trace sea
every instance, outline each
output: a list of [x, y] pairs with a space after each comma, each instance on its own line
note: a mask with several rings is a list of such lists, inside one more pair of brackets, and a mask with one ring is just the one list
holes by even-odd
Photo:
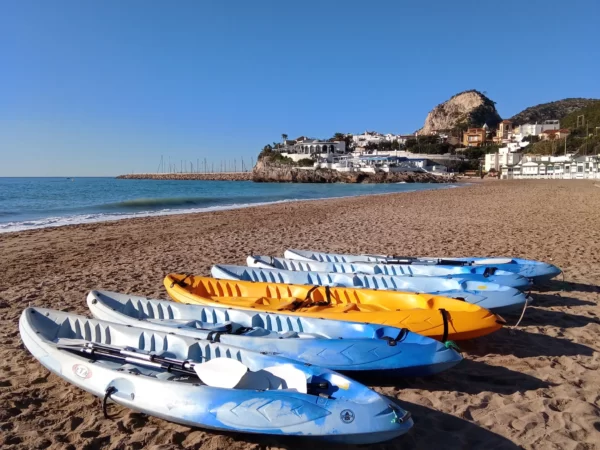
[[276, 203], [298, 201], [451, 188], [457, 186], [452, 184], [432, 184], [410, 183], [386, 184], [301, 184], [255, 183], [248, 181], [133, 180], [109, 178], [0, 178], [0, 233], [50, 227], [124, 219], [128, 218], [203, 212], [239, 208]]

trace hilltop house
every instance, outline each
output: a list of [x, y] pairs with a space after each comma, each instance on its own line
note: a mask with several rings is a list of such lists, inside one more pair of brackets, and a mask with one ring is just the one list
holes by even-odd
[[541, 133], [540, 138], [543, 140], [555, 140], [566, 138], [570, 133], [571, 132], [567, 129], [558, 129], [554, 130], [546, 130]]
[[547, 120], [540, 124], [537, 123], [533, 124], [523, 124], [514, 130], [514, 133], [520, 135], [521, 137], [532, 136], [539, 136], [544, 132], [550, 130], [558, 130], [560, 127], [559, 120]]
[[513, 126], [512, 121], [508, 120], [503, 120], [499, 125], [496, 131], [496, 136], [493, 138], [494, 142], [503, 142], [511, 139], [513, 134]]
[[480, 147], [485, 143], [486, 139], [486, 128], [470, 128], [465, 132], [463, 134], [463, 145], [466, 147]]
[[396, 135], [391, 133], [383, 134], [373, 131], [365, 131], [364, 133], [357, 135], [353, 135], [352, 138], [353, 142], [356, 147], [365, 147], [370, 144], [379, 144], [383, 142], [398, 142], [401, 144], [405, 144], [407, 140], [415, 137], [412, 135]]
[[329, 159], [334, 155], [340, 155], [346, 153], [346, 145], [344, 141], [335, 141], [331, 142], [307, 138], [303, 136], [295, 140], [286, 140], [281, 147], [274, 149], [274, 151], [280, 152], [282, 155], [290, 158], [295, 161], [306, 158], [317, 157]]

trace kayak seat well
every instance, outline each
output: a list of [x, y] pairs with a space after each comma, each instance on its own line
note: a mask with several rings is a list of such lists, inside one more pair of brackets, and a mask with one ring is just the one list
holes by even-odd
[[230, 389], [241, 389], [262, 390], [293, 389], [303, 393], [307, 392], [306, 376], [302, 371], [290, 365], [275, 366], [256, 371], [250, 371], [246, 365], [236, 359], [220, 357], [195, 365], [194, 369], [199, 378], [205, 385], [215, 387]]

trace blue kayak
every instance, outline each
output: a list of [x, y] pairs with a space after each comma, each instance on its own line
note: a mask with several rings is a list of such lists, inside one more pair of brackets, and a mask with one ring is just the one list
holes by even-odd
[[21, 315], [19, 328], [23, 344], [39, 362], [52, 372], [70, 383], [103, 399], [102, 410], [107, 418], [114, 410], [113, 403], [164, 419], [190, 426], [219, 430], [260, 434], [304, 436], [345, 444], [371, 444], [395, 438], [407, 432], [414, 425], [409, 413], [373, 390], [345, 376], [327, 369], [216, 342], [202, 341], [194, 338], [97, 320], [65, 312], [39, 308], [26, 308]]
[[298, 250], [286, 250], [284, 254], [285, 258], [292, 259], [310, 261], [345, 263], [355, 263], [366, 262], [399, 265], [437, 267], [447, 266], [452, 267], [456, 266], [473, 268], [502, 270], [515, 273], [525, 277], [536, 283], [547, 281], [563, 272], [554, 265], [539, 261], [515, 258], [489, 257], [447, 257], [442, 258], [434, 257], [412, 257], [377, 255], [357, 255], [328, 253]]
[[274, 354], [339, 371], [349, 372], [375, 372], [383, 376], [422, 376], [431, 375], [455, 366], [462, 360], [460, 354], [436, 340], [401, 329], [387, 326], [285, 315], [179, 303], [105, 291], [90, 291], [87, 300], [89, 309], [96, 318], [122, 324], [155, 330], [167, 333], [171, 332], [204, 340], [215, 341], [251, 350]]
[[437, 266], [389, 264], [369, 262], [355, 263], [343, 263], [323, 262], [282, 258], [266, 256], [248, 256], [247, 265], [251, 267], [258, 267], [270, 269], [322, 272], [376, 275], [383, 275], [403, 277], [441, 277], [451, 279], [459, 279], [464, 281], [489, 282], [524, 290], [531, 287], [532, 283], [526, 278], [512, 272], [481, 267], [459, 266]]
[[400, 276], [353, 274], [328, 272], [306, 271], [295, 271], [276, 269], [268, 269], [227, 265], [214, 265], [211, 271], [212, 276], [216, 278], [247, 281], [341, 287], [361, 288], [431, 294], [463, 300], [489, 310], [495, 313], [502, 313], [522, 309], [527, 299], [525, 294], [514, 288], [485, 281], [472, 281], [455, 278], [419, 276], [406, 277]]

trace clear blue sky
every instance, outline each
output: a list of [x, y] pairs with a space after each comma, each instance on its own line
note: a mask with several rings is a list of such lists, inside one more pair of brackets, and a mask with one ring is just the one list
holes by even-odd
[[0, 176], [105, 175], [156, 170], [162, 155], [173, 160], [207, 158], [211, 161], [255, 156], [264, 144], [280, 139], [280, 134], [329, 137], [336, 132], [411, 132], [420, 127], [429, 109], [460, 91], [478, 88], [495, 101], [502, 117], [511, 116], [528, 106], [569, 97], [600, 97], [600, 1], [478, 1], [414, 0], [366, 1], [343, 0], [265, 1], [160, 1], [0, 0]]

